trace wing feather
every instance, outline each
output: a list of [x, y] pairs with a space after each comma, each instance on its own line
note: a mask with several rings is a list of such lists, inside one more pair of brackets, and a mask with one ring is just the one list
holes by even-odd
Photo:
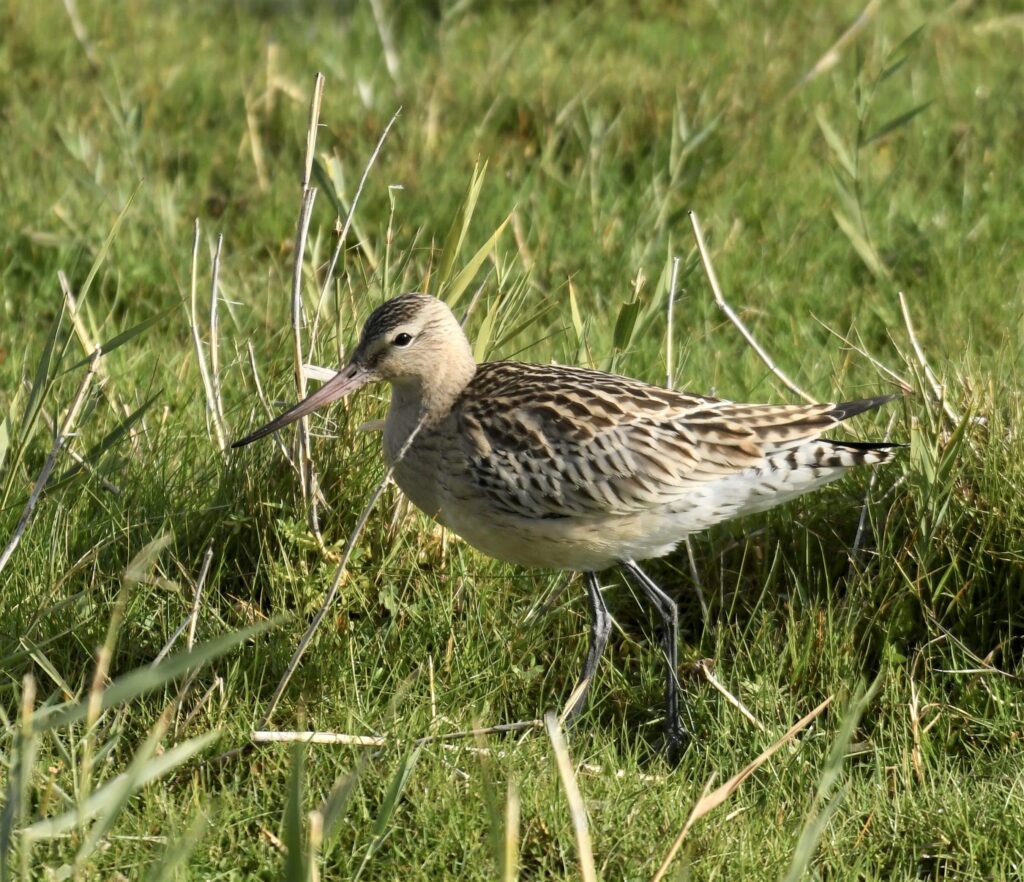
[[675, 503], [698, 486], [767, 462], [766, 456], [813, 440], [857, 408], [850, 405], [764, 405], [742, 404], [678, 392], [607, 374], [575, 368], [497, 362], [482, 365], [453, 411], [460, 423], [457, 434], [465, 476], [501, 510], [532, 518], [631, 514]]

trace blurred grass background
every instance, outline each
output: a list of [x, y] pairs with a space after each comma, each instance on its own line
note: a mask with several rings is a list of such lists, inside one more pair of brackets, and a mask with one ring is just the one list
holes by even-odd
[[[484, 284], [468, 328], [489, 357], [588, 364], [664, 383], [668, 284], [673, 257], [681, 258], [673, 345], [676, 386], [735, 399], [792, 400], [715, 306], [695, 252], [687, 211], [699, 212], [727, 298], [786, 373], [823, 401], [874, 394], [895, 385], [869, 354], [913, 387], [890, 431], [911, 448], [870, 487], [864, 474], [769, 514], [693, 538], [694, 562], [711, 615], [705, 627], [685, 550], [655, 568], [683, 604], [685, 721], [695, 741], [677, 770], [652, 759], [662, 675], [652, 624], [621, 585], [609, 592], [617, 627], [587, 715], [570, 740], [601, 878], [650, 878], [710, 778], [724, 782], [826, 695], [836, 699], [795, 751], [783, 751], [688, 836], [670, 871], [680, 878], [1011, 879], [1024, 861], [1020, 704], [1023, 492], [1020, 218], [1024, 24], [1013, 3], [617, 3], [96, 3], [11, 1], [0, 10], [0, 419], [0, 546], [14, 536], [96, 344], [109, 342], [45, 490], [0, 575], [4, 798], [0, 822], [0, 876], [68, 878], [579, 878], [581, 860], [545, 733], [409, 746], [416, 737], [539, 717], [566, 698], [585, 650], [586, 618], [577, 582], [489, 562], [386, 494], [361, 537], [340, 594], [270, 724], [389, 737], [387, 748], [265, 746], [215, 759], [245, 744], [334, 574], [336, 554], [383, 471], [376, 438], [354, 430], [384, 410], [375, 392], [315, 420], [313, 454], [324, 495], [322, 549], [309, 531], [298, 476], [273, 442], [226, 458], [215, 439], [191, 336], [193, 323], [210, 358], [209, 277], [216, 238], [222, 236], [217, 378], [230, 437], [264, 421], [254, 366], [272, 408], [294, 399], [289, 292], [313, 75], [327, 77], [316, 150], [321, 166], [302, 281], [305, 309], [314, 313], [338, 226], [386, 124], [402, 108], [370, 172], [310, 349], [312, 362], [335, 365], [375, 304], [406, 289], [436, 289], [452, 224], [470, 218], [456, 271], [512, 216], [467, 294]], [[751, 724], [693, 666], [704, 657], [763, 727]], [[896, 292], [904, 291], [918, 341], [944, 392], [937, 398], [914, 352]], [[189, 313], [194, 222], [200, 221], [199, 316]], [[858, 419], [853, 437], [882, 437], [891, 414]], [[518, 793], [519, 821], [504, 814], [510, 789]], [[239, 630], [269, 618], [275, 627], [253, 637]], [[326, 818], [322, 843], [306, 812]], [[486, 163], [475, 204], [466, 194]]]

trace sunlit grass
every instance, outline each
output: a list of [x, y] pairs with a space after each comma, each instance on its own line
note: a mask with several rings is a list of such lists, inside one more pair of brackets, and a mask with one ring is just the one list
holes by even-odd
[[[677, 770], [656, 758], [662, 674], [652, 621], [609, 574], [616, 628], [587, 713], [568, 741], [600, 878], [651, 878], [707, 786], [723, 784], [829, 695], [828, 711], [689, 831], [670, 871], [684, 878], [1011, 878], [1022, 866], [1020, 601], [1024, 595], [1020, 278], [1020, 31], [993, 4], [938, 11], [908, 0], [879, 6], [834, 61], [806, 77], [863, 8], [681, 6], [454, 5], [346, 11], [301, 2], [121, 9], [79, 2], [77, 13], [19, 2], [0, 19], [3, 235], [0, 248], [0, 552], [19, 534], [3, 571], [1, 877], [112, 878], [582, 878], [579, 841], [545, 729], [447, 740], [422, 738], [541, 717], [567, 698], [586, 647], [586, 612], [575, 581], [500, 565], [477, 554], [386, 491], [355, 545], [339, 593], [266, 726], [385, 737], [386, 747], [250, 744], [291, 655], [337, 573], [337, 556], [384, 471], [377, 436], [356, 429], [384, 412], [383, 393], [371, 391], [312, 420], [311, 457], [322, 494], [319, 542], [310, 530], [293, 449], [268, 441], [225, 456], [208, 402], [215, 395], [229, 436], [238, 438], [294, 397], [290, 286], [313, 74], [326, 73], [313, 212], [302, 270], [305, 356], [313, 364], [337, 364], [375, 304], [407, 289], [426, 289], [457, 300], [480, 356], [593, 365], [664, 383], [669, 344], [678, 386], [735, 399], [792, 400], [711, 299], [686, 212], [699, 212], [728, 302], [788, 375], [823, 401], [880, 393], [907, 382], [913, 395], [848, 427], [854, 438], [891, 437], [910, 446], [873, 484], [861, 474], [770, 514], [693, 537], [693, 561], [711, 618], [704, 622], [685, 549], [653, 567], [682, 603], [684, 719], [694, 741]], [[338, 228], [379, 137], [402, 108], [371, 169], [326, 298], [320, 297]], [[191, 331], [211, 358], [210, 272], [221, 235], [216, 383], [205, 388]], [[64, 444], [56, 445], [96, 345], [104, 347]], [[673, 341], [665, 340], [672, 258], [680, 258]], [[190, 309], [194, 220], [200, 223], [195, 312]], [[33, 503], [33, 489], [55, 448], [54, 472]], [[711, 658], [717, 689], [697, 662]]]

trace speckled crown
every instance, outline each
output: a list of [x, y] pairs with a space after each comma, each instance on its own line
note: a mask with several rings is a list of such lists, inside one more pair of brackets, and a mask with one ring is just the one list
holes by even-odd
[[408, 322], [427, 306], [440, 302], [429, 294], [414, 292], [404, 294], [385, 302], [372, 313], [365, 324], [362, 335], [362, 341], [367, 341], [383, 335]]

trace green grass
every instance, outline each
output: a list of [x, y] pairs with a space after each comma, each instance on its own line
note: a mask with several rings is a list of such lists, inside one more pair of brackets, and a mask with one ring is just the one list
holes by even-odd
[[[312, 362], [334, 365], [381, 298], [450, 281], [515, 211], [461, 299], [484, 285], [468, 329], [489, 356], [589, 364], [664, 383], [667, 286], [673, 256], [681, 258], [673, 356], [678, 387], [742, 400], [793, 400], [716, 308], [695, 251], [687, 210], [699, 212], [727, 298], [786, 373], [822, 401], [876, 394], [893, 384], [826, 324], [909, 381], [914, 395], [850, 426], [854, 438], [894, 437], [911, 445], [871, 488], [862, 474], [771, 513], [694, 537], [693, 552], [711, 617], [705, 627], [684, 550], [651, 568], [681, 601], [684, 720], [695, 739], [676, 770], [654, 756], [663, 671], [650, 620], [615, 576], [607, 577], [617, 626], [587, 713], [569, 741], [601, 879], [650, 879], [706, 786], [729, 779], [828, 695], [832, 706], [688, 832], [669, 879], [998, 879], [1019, 877], [1024, 857], [1022, 654], [1024, 464], [1019, 236], [1024, 178], [1020, 23], [1011, 3], [884, 3], [829, 70], [804, 78], [863, 8], [857, 4], [524, 4], [379, 2], [398, 70], [389, 73], [370, 6], [343, 3], [79, 4], [79, 37], [63, 5], [15, 1], [0, 11], [0, 194], [0, 548], [13, 534], [98, 342], [116, 344], [100, 361], [49, 483], [0, 578], [1, 878], [320, 879], [581, 878], [579, 854], [551, 743], [544, 731], [414, 745], [423, 736], [540, 717], [566, 699], [586, 649], [586, 614], [578, 582], [490, 562], [385, 492], [358, 541], [340, 592], [269, 725], [388, 737], [387, 747], [247, 745], [297, 644], [335, 575], [336, 557], [383, 471], [377, 438], [354, 429], [384, 411], [380, 392], [314, 419], [313, 461], [328, 504], [320, 508], [324, 549], [309, 531], [298, 476], [271, 440], [226, 457], [217, 446], [191, 336], [189, 305], [193, 221], [201, 222], [198, 331], [209, 354], [209, 276], [216, 237], [223, 234], [218, 377], [228, 435], [236, 438], [264, 420], [251, 361], [274, 408], [294, 398], [289, 289], [313, 74], [327, 75], [317, 150], [329, 177], [318, 180], [302, 292], [312, 314], [335, 238], [336, 201], [347, 205], [384, 125], [403, 108], [370, 175], [312, 346]], [[900, 289], [954, 418], [943, 412], [915, 356], [896, 296]], [[212, 550], [190, 656], [187, 632], [150, 668], [191, 609], [207, 549]], [[701, 658], [764, 726], [754, 727], [695, 668]], [[78, 299], [78, 331], [60, 289], [61, 271]], [[863, 554], [850, 557], [862, 510], [868, 515]], [[508, 793], [519, 795], [519, 825], [506, 822]], [[518, 833], [514, 861], [500, 857], [510, 832]], [[448, 231], [469, 218], [461, 248]], [[475, 205], [466, 193], [484, 162]], [[308, 814], [323, 810], [323, 837]]]

